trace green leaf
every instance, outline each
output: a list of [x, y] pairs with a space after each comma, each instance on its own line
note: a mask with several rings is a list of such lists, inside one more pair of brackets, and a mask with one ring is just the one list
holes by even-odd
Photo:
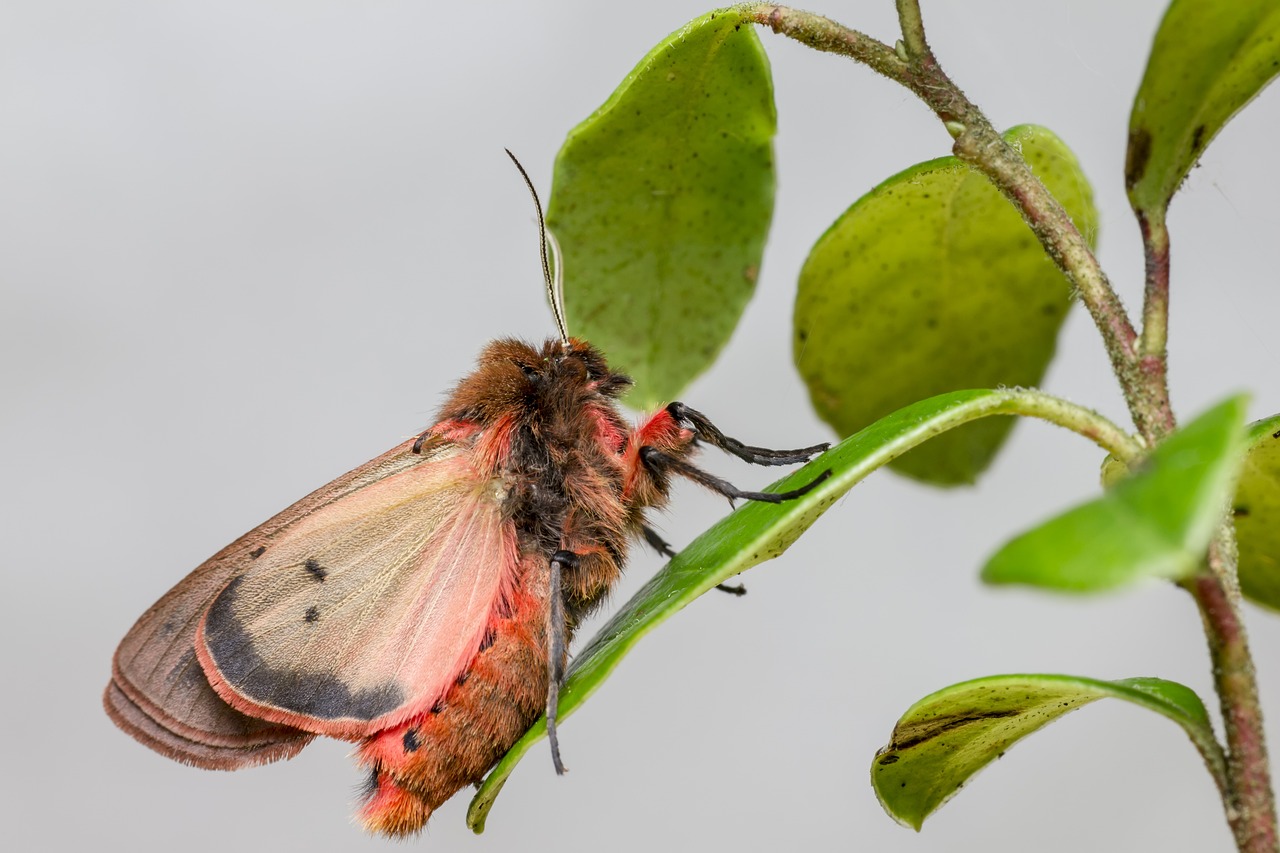
[[[801, 272], [794, 319], [794, 358], [819, 415], [841, 435], [848, 435], [916, 399], [961, 388], [1037, 385], [1042, 379], [1070, 304], [1070, 287], [1019, 215], [986, 178], [951, 156], [919, 164], [885, 181], [850, 207], [815, 244]], [[971, 483], [988, 466], [1010, 430], [1012, 421], [994, 420], [972, 425], [932, 442], [894, 463], [894, 470], [928, 482], [945, 485]], [[1092, 246], [1098, 228], [1089, 184], [1070, 150], [1047, 129], [1023, 125], [1004, 134], [1062, 202]]]
[[1172, 0], [1158, 31], [1131, 114], [1126, 166], [1126, 183], [1132, 207], [1142, 216], [1162, 221], [1171, 197], [1210, 142], [1230, 118], [1258, 94], [1280, 71], [1280, 5], [1273, 0]]
[[615, 367], [631, 375], [636, 383], [626, 401], [643, 409], [671, 399], [710, 364], [728, 340], [754, 290], [772, 212], [774, 193], [772, 141], [776, 127], [770, 69], [754, 29], [738, 10], [722, 10], [695, 19], [653, 48], [598, 110], [570, 132], [557, 157], [547, 219], [565, 257], [565, 305], [570, 332], [601, 346]]
[[[760, 563], [779, 556], [832, 504], [870, 473], [915, 446], [963, 424], [987, 416], [1015, 413], [1017, 393], [1004, 391], [970, 390], [941, 395], [912, 405], [886, 417], [849, 438], [803, 468], [773, 485], [772, 490], [796, 488], [829, 469], [833, 474], [804, 497], [781, 504], [748, 502], [705, 532], [662, 569], [626, 604], [575, 658], [560, 694], [559, 719], [564, 722], [595, 692], [641, 638], [717, 584]], [[468, 814], [468, 826], [481, 833], [491, 805], [518, 761], [546, 734], [545, 718], [539, 720], [492, 770], [473, 799]]]
[[1245, 397], [1234, 397], [1215, 407], [1172, 434], [1101, 497], [1077, 507], [1011, 540], [989, 560], [981, 575], [989, 583], [1019, 583], [1072, 592], [1090, 592], [1110, 589], [1147, 577], [1184, 579], [1196, 574], [1231, 493], [1246, 448], [1243, 424]]
[[1243, 465], [1233, 505], [1238, 547], [1238, 572], [1243, 595], [1258, 603], [1280, 611], [1280, 414], [1252, 424], [1249, 430], [1249, 449]]
[[898, 720], [888, 745], [879, 752], [872, 766], [872, 782], [883, 808], [900, 823], [919, 830], [926, 819], [960, 789], [978, 771], [1001, 756], [1011, 745], [1064, 715], [1101, 698], [1123, 699], [1173, 719], [1187, 732], [1221, 786], [1225, 781], [1225, 764], [1203, 704], [1193, 690], [1174, 682], [1153, 678], [1134, 678], [1117, 681], [1102, 681], [1078, 677], [1036, 674], [991, 676], [951, 686], [918, 701]]

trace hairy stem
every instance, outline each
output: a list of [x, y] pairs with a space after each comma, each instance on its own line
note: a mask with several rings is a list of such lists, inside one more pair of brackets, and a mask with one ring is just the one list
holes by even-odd
[[1276, 818], [1255, 672], [1239, 610], [1225, 578], [1234, 577], [1234, 566], [1223, 564], [1230, 559], [1216, 542], [1210, 557], [1211, 571], [1183, 584], [1194, 597], [1201, 612], [1213, 667], [1213, 674], [1223, 716], [1227, 745], [1227, 788], [1223, 798], [1227, 818], [1241, 853], [1273, 853], [1277, 848]]
[[918, 0], [896, 0], [896, 6], [903, 36], [903, 42], [909, 56], [932, 56], [925, 34], [922, 17]]
[[1142, 331], [1137, 350], [1140, 361], [1140, 368], [1152, 403], [1153, 433], [1150, 437], [1156, 439], [1173, 430], [1175, 423], [1168, 392], [1167, 373], [1167, 348], [1169, 293], [1169, 239], [1162, 212], [1158, 217], [1139, 212], [1138, 217], [1144, 244], [1146, 275]]
[[1004, 410], [1008, 413], [1041, 419], [1070, 430], [1089, 439], [1119, 460], [1126, 463], [1136, 460], [1143, 452], [1143, 446], [1120, 427], [1099, 413], [1061, 398], [1034, 389], [1015, 389], [1004, 392], [1008, 400]]

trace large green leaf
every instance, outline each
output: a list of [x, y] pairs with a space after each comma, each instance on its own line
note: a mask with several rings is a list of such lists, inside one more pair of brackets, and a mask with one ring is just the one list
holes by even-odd
[[1011, 540], [989, 559], [982, 576], [989, 583], [1019, 583], [1072, 592], [1094, 592], [1113, 588], [1147, 577], [1186, 579], [1197, 572], [1232, 491], [1245, 449], [1244, 415], [1245, 397], [1234, 397], [1218, 405], [1166, 438], [1135, 470], [1100, 497], [1075, 508]]
[[[793, 488], [830, 469], [832, 475], [802, 498], [781, 504], [746, 503], [700, 536], [652, 578], [576, 656], [560, 695], [559, 720], [566, 720], [599, 687], [640, 639], [713, 586], [762, 562], [781, 555], [835, 501], [874, 470], [916, 446], [962, 424], [990, 415], [1013, 414], [1018, 392], [971, 390], [949, 393], [913, 404], [876, 422], [773, 486], [774, 490]], [[467, 823], [477, 832], [482, 832], [490, 807], [516, 764], [546, 733], [545, 719], [539, 720], [489, 774], [471, 803]]]
[[[885, 181], [851, 206], [815, 244], [801, 272], [794, 316], [794, 358], [819, 415], [845, 436], [916, 399], [960, 388], [1037, 385], [1045, 373], [1070, 302], [1070, 286], [1018, 214], [986, 178], [951, 156], [919, 164]], [[1012, 421], [991, 420], [969, 426], [929, 443], [894, 463], [895, 470], [929, 482], [947, 485], [970, 483], [987, 467], [1012, 426]], [[1092, 246], [1098, 227], [1091, 189], [1071, 151], [1044, 127], [1022, 126], [1008, 131], [1004, 137], [1021, 150], [1033, 169], [1062, 202]]]
[[1172, 0], [1158, 31], [1131, 114], [1126, 166], [1126, 183], [1132, 207], [1147, 218], [1163, 220], [1169, 201], [1198, 158], [1228, 120], [1258, 94], [1280, 71], [1280, 3], [1269, 0]]
[[877, 754], [872, 766], [872, 783], [885, 810], [900, 823], [919, 830], [924, 820], [950, 798], [978, 771], [1001, 756], [1017, 741], [1070, 712], [1104, 697], [1123, 699], [1166, 716], [1184, 728], [1221, 786], [1225, 776], [1224, 760], [1202, 702], [1192, 690], [1178, 683], [1154, 678], [1132, 678], [1112, 682], [1060, 675], [996, 675], [950, 686], [917, 702], [898, 720], [888, 745]]
[[737, 10], [723, 10], [696, 19], [657, 45], [633, 70], [603, 106], [569, 133], [557, 159], [547, 221], [560, 243], [565, 263], [565, 298], [570, 332], [603, 348], [613, 365], [636, 379], [626, 402], [642, 409], [673, 398], [713, 361], [728, 339], [753, 292], [772, 213], [774, 190], [772, 140], [777, 125], [769, 66], [754, 29]]
[[1238, 542], [1239, 576], [1242, 592], [1253, 601], [1280, 610], [1280, 414], [1252, 424], [1249, 431], [1250, 446], [1242, 468], [1234, 502], [1234, 519]]

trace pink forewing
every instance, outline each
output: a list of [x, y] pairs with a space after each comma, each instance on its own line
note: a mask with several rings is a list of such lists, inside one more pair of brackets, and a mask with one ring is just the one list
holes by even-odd
[[481, 475], [468, 449], [452, 445], [434, 450], [430, 462], [392, 474], [322, 508], [276, 538], [264, 554], [214, 600], [197, 630], [196, 651], [209, 683], [226, 702], [245, 714], [312, 732], [346, 738], [362, 737], [429, 710], [469, 664], [490, 622], [508, 600], [517, 560], [514, 525], [502, 515], [506, 483]]

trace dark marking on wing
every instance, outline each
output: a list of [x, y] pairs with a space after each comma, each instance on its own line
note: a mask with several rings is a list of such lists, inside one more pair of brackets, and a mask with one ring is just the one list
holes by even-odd
[[479, 646], [477, 653], [482, 653], [492, 646], [496, 638], [495, 632], [491, 630], [487, 630], [484, 635]]
[[307, 572], [312, 575], [317, 582], [324, 582], [327, 576], [328, 572], [315, 558], [309, 558], [304, 562], [304, 567]]
[[470, 675], [470, 671], [466, 671], [457, 676], [455, 680], [455, 685], [460, 686], [464, 685], [467, 681]]
[[259, 546], [250, 552], [250, 557], [255, 560], [263, 554], [266, 550], [265, 546]]
[[304, 616], [304, 621], [308, 623], [313, 623], [319, 619], [319, 608], [313, 605], [308, 608]]
[[445, 706], [443, 699], [438, 699], [433, 705], [430, 710], [430, 713], [437, 715], [443, 711]]
[[1126, 188], [1131, 189], [1140, 181], [1144, 174], [1148, 165], [1151, 152], [1152, 139], [1149, 131], [1144, 128], [1138, 128], [1130, 133], [1129, 137], [1126, 155], [1125, 176]]
[[372, 720], [397, 708], [406, 702], [403, 687], [393, 682], [355, 691], [334, 672], [310, 672], [284, 667], [273, 667], [264, 660], [257, 650], [253, 638], [247, 634], [236, 613], [238, 590], [245, 577], [241, 576], [232, 581], [214, 601], [206, 616], [204, 637], [207, 648], [222, 677], [252, 701], [322, 720], [341, 719]]
[[414, 753], [420, 748], [421, 742], [418, 736], [418, 729], [411, 728], [406, 730], [403, 736], [403, 748], [406, 753]]

